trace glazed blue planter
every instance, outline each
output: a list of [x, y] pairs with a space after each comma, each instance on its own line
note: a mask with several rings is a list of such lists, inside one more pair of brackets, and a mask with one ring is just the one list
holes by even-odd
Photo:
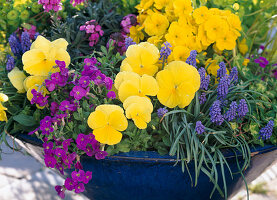
[[[162, 156], [155, 152], [131, 152], [127, 153], [121, 153], [117, 155], [108, 157], [105, 159], [100, 161], [89, 157], [82, 157], [81, 162], [85, 170], [89, 170], [93, 172], [92, 179], [86, 186], [86, 190], [84, 194], [92, 200], [178, 200], [206, 200], [210, 199], [210, 194], [213, 188], [213, 184], [205, 174], [200, 174], [197, 186], [193, 187], [187, 172], [183, 173], [180, 164], [174, 165], [176, 161], [174, 157], [166, 156]], [[25, 135], [21, 135], [18, 139], [27, 142], [29, 150], [34, 147], [33, 151], [38, 151], [38, 146], [42, 144], [38, 139]], [[226, 168], [225, 176], [226, 178], [228, 191], [231, 191], [233, 187], [240, 177], [240, 174], [234, 175], [232, 179]], [[224, 152], [225, 155], [232, 171], [237, 172], [238, 170], [236, 160], [234, 154], [229, 152]], [[277, 149], [277, 147], [269, 145], [264, 147], [261, 147], [251, 150], [257, 154], [265, 153]], [[192, 162], [187, 165], [194, 179], [194, 165]], [[216, 190], [212, 198], [214, 200], [219, 200], [223, 199]], [[219, 174], [218, 180], [222, 179], [221, 172]], [[70, 174], [69, 170], [66, 175]], [[41, 159], [43, 155], [41, 151]], [[250, 166], [249, 169], [254, 166]]]

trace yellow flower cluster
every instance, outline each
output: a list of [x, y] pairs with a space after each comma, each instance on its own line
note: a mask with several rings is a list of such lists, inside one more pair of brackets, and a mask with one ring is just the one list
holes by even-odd
[[0, 121], [7, 121], [7, 118], [5, 110], [7, 110], [7, 108], [2, 105], [2, 102], [4, 102], [8, 101], [8, 96], [2, 93], [0, 93]]
[[[167, 107], [171, 108], [178, 107], [183, 108], [190, 104], [200, 86], [200, 76], [196, 68], [182, 61], [176, 61], [170, 62], [162, 71], [159, 67], [158, 59], [159, 51], [154, 45], [147, 42], [144, 42], [137, 45], [131, 45], [126, 52], [126, 58], [121, 65], [121, 71], [117, 75], [114, 82], [114, 86], [118, 93], [118, 97], [123, 104], [126, 116], [125, 118], [123, 109], [115, 105], [101, 105], [97, 107], [95, 111], [91, 113], [88, 119], [88, 125], [93, 129], [93, 133], [98, 141], [101, 143], [111, 145], [120, 142], [122, 135], [119, 131], [124, 131], [127, 127], [126, 118], [133, 120], [134, 124], [140, 129], [145, 129], [151, 120], [151, 115], [153, 111], [153, 106], [150, 97], [151, 95], [152, 98], [156, 96], [160, 103]], [[117, 114], [114, 113], [116, 109]]]
[[172, 45], [173, 52], [168, 61], [177, 60], [186, 61], [190, 51], [193, 50], [200, 52], [207, 49], [207, 47], [213, 44], [214, 49], [218, 51], [231, 50], [236, 46], [236, 39], [240, 36], [241, 26], [241, 22], [238, 16], [227, 10], [222, 10], [215, 8], [208, 9], [207, 7], [203, 6], [194, 10], [192, 6], [191, 0], [143, 0], [136, 7], [138, 10], [139, 14], [137, 18], [140, 25], [130, 28], [130, 37], [137, 43], [147, 37], [147, 41], [157, 46], [159, 46], [166, 41]]

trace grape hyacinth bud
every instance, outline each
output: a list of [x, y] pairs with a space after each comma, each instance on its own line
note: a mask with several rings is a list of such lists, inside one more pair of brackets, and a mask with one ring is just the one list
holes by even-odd
[[126, 50], [127, 50], [129, 46], [136, 44], [131, 37], [126, 37], [125, 40], [125, 44]]
[[237, 67], [236, 67], [232, 68], [229, 78], [231, 84], [232, 83], [236, 84], [238, 81], [238, 72]]
[[34, 36], [34, 40], [41, 34], [38, 32], [36, 32]]
[[7, 60], [6, 67], [7, 71], [11, 71], [15, 66], [15, 61], [13, 57], [11, 55], [7, 55]]
[[223, 123], [224, 119], [221, 113], [221, 102], [218, 100], [216, 100], [213, 104], [210, 109], [210, 113], [208, 114], [210, 114], [211, 122], [216, 123], [214, 124], [221, 125]]
[[201, 105], [205, 103], [207, 99], [206, 98], [206, 93], [204, 92], [200, 94], [202, 95], [199, 96], [199, 102]]
[[171, 53], [171, 51], [170, 47], [172, 47], [172, 46], [169, 42], [165, 42], [161, 48], [160, 52], [160, 56], [159, 60], [167, 60], [167, 59]]
[[201, 81], [200, 89], [205, 90], [207, 90], [209, 85], [210, 79], [210, 75], [205, 76], [206, 72], [206, 71], [202, 66], [198, 71], [200, 75]]
[[198, 134], [201, 134], [205, 132], [205, 127], [202, 123], [201, 121], [197, 121], [196, 124], [196, 125], [195, 129]]
[[19, 40], [16, 36], [15, 34], [11, 34], [11, 35], [8, 40], [11, 48], [12, 53], [19, 58], [21, 56], [22, 50], [21, 45]]
[[237, 105], [236, 101], [233, 101], [230, 105], [230, 107], [228, 111], [224, 114], [224, 118], [228, 121], [231, 121], [235, 119], [237, 114], [237, 109], [238, 105]]
[[220, 62], [219, 65], [220, 68], [217, 70], [217, 78], [221, 78], [225, 76], [227, 73], [227, 71], [226, 66], [224, 62]]
[[266, 126], [260, 130], [259, 135], [260, 133], [260, 137], [258, 138], [265, 140], [271, 139], [270, 138], [272, 134], [274, 125], [274, 121], [272, 120], [270, 120]]
[[31, 44], [30, 37], [28, 32], [23, 32], [21, 36], [22, 54], [23, 53], [24, 53], [29, 50], [30, 50]]
[[245, 99], [241, 99], [239, 105], [238, 104], [237, 114], [238, 118], [243, 118], [249, 111], [248, 106]]
[[160, 108], [157, 110], [157, 114], [159, 118], [161, 118], [169, 111], [165, 108]]
[[192, 50], [190, 53], [190, 56], [187, 58], [186, 63], [195, 67], [196, 69], [196, 61], [197, 51], [196, 50]]
[[230, 81], [227, 74], [224, 75], [226, 76], [221, 77], [217, 88], [218, 95], [218, 99], [222, 99], [221, 100], [225, 99], [228, 93], [229, 88], [230, 84]]

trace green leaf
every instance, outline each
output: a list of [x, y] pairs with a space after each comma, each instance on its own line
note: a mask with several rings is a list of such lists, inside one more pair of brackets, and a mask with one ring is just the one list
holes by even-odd
[[24, 126], [32, 126], [36, 125], [36, 121], [35, 121], [34, 117], [23, 114], [20, 114], [15, 116], [12, 118], [20, 124]]

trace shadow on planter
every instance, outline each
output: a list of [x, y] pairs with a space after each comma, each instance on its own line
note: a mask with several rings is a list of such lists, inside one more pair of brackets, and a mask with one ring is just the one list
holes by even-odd
[[[162, 156], [155, 152], [131, 152], [127, 153], [122, 153], [108, 157], [103, 160], [98, 160], [85, 156], [80, 159], [83, 166], [84, 170], [89, 170], [93, 172], [91, 181], [85, 186], [86, 190], [84, 193], [87, 197], [93, 200], [167, 200], [208, 200], [211, 192], [213, 188], [213, 184], [205, 174], [201, 173], [196, 187], [192, 186], [189, 176], [187, 172], [183, 173], [180, 164], [173, 166], [176, 161], [174, 157], [166, 156]], [[43, 155], [42, 142], [34, 137], [22, 134], [18, 134], [15, 140], [29, 153], [39, 161], [44, 164]], [[229, 194], [240, 178], [240, 174], [233, 175], [233, 180], [226, 169], [226, 180]], [[277, 149], [277, 146], [268, 146], [251, 149], [254, 157], [259, 154], [264, 154]], [[234, 154], [230, 152], [223, 153], [226, 157], [232, 171], [237, 173], [238, 169]], [[216, 200], [224, 199], [216, 191], [211, 199]], [[194, 176], [194, 165], [192, 161], [188, 166], [192, 176]], [[251, 166], [247, 169], [246, 173], [252, 170], [255, 170], [255, 166]], [[72, 171], [66, 170], [68, 176]], [[218, 178], [221, 181], [221, 172]]]

